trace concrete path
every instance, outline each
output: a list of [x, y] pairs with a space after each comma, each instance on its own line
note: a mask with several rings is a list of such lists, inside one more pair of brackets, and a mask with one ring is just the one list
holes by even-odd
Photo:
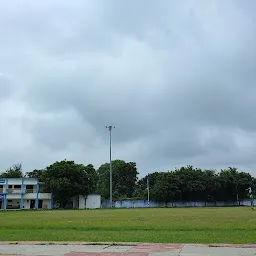
[[249, 256], [256, 255], [256, 245], [211, 245], [192, 245], [170, 244], [153, 244], [147, 243], [125, 244], [104, 244], [74, 243], [26, 243], [17, 243], [15, 244], [0, 242], [0, 255], [18, 255], [22, 256], [26, 255], [43, 256], [57, 255], [72, 256], [179, 256], [244, 256]]

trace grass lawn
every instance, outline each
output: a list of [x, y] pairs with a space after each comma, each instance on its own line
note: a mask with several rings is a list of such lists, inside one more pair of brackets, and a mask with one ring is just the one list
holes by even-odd
[[91, 241], [95, 242], [100, 241], [147, 242], [174, 243], [256, 243], [256, 212], [249, 207], [233, 208], [181, 208], [127, 209], [112, 209], [108, 210], [104, 209], [94, 210], [28, 211], [12, 211], [0, 212], [0, 241]]

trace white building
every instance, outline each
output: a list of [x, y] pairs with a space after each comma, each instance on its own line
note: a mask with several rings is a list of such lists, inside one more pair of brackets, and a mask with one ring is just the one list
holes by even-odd
[[0, 178], [0, 210], [19, 209], [51, 209], [53, 202], [52, 197], [52, 193], [44, 193], [44, 183], [40, 182], [34, 178], [8, 178], [4, 179]]
[[86, 208], [89, 209], [94, 209], [101, 208], [101, 195], [95, 194], [91, 194], [87, 196], [86, 201]]
[[90, 194], [86, 196], [81, 195], [77, 196], [76, 196], [72, 198], [73, 202], [73, 208], [84, 209], [94, 209], [101, 208], [101, 195], [95, 194]]

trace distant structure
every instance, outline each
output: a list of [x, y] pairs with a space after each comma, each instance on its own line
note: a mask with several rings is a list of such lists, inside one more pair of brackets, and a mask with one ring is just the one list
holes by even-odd
[[0, 210], [4, 210], [19, 209], [21, 210], [26, 209], [51, 209], [53, 204], [52, 193], [44, 193], [44, 187], [45, 187], [43, 182], [39, 182], [36, 178], [0, 178]]
[[90, 194], [86, 196], [80, 195], [76, 196], [72, 198], [73, 204], [73, 209], [94, 209], [101, 208], [101, 195], [95, 194]]

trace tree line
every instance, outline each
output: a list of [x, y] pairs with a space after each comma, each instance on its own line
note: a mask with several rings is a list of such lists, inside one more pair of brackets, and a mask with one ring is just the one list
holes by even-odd
[[[236, 168], [230, 167], [219, 171], [213, 170], [205, 170], [188, 166], [165, 172], [156, 172], [147, 174], [145, 177], [139, 179], [136, 163], [132, 162], [126, 162], [122, 160], [114, 160], [112, 163], [113, 177], [113, 200], [120, 200], [129, 199], [136, 200], [147, 200], [148, 188], [150, 192], [150, 199], [163, 202], [188, 201], [203, 201], [207, 202], [226, 201], [240, 201], [248, 198], [248, 193], [246, 189], [250, 187], [255, 191], [256, 185], [256, 180], [250, 173], [240, 172]], [[52, 192], [54, 196], [54, 200], [64, 206], [69, 202], [71, 197], [78, 195], [86, 195], [92, 193], [97, 193], [101, 195], [103, 200], [109, 199], [109, 163], [102, 164], [97, 170], [92, 164], [86, 165], [78, 164], [73, 161], [63, 160], [52, 164], [44, 169], [23, 173], [21, 164], [17, 164], [0, 174], [0, 178], [21, 178], [23, 177], [36, 178], [45, 183], [45, 191]]]

